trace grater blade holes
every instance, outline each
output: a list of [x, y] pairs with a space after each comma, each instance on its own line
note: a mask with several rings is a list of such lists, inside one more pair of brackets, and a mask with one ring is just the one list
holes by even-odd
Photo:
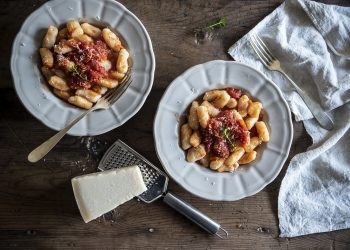
[[136, 158], [134, 155], [118, 146], [117, 149], [112, 155], [106, 163], [105, 165], [105, 169], [118, 168], [122, 166], [133, 165], [138, 165], [140, 168], [143, 178], [144, 181], [147, 187], [148, 188], [149, 188], [155, 183], [156, 179], [159, 175], [159, 174], [156, 170], [149, 166], [140, 159]]
[[167, 176], [158, 169], [151, 163], [147, 161], [147, 159], [140, 155], [126, 144], [119, 140], [117, 140], [110, 149], [108, 154], [102, 160], [99, 167], [101, 170], [105, 170], [113, 168], [118, 168], [130, 165], [138, 165], [140, 169], [144, 182], [147, 188], [147, 190], [138, 196], [139, 199], [148, 203], [153, 201], [161, 196], [166, 189], [168, 180]]

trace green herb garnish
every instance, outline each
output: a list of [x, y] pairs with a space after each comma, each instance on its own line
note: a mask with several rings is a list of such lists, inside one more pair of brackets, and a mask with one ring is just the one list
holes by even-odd
[[80, 78], [81, 79], [85, 82], [89, 80], [88, 79], [86, 75], [79, 71], [78, 67], [75, 63], [70, 69], [69, 71], [73, 74], [71, 75], [73, 75]]
[[227, 18], [226, 17], [222, 18], [215, 22], [205, 27], [199, 28], [194, 29], [195, 33], [200, 32], [208, 31], [209, 30], [213, 30], [215, 28], [224, 28], [227, 24]]
[[227, 18], [225, 17], [223, 18], [222, 18], [216, 22], [204, 28], [204, 29], [209, 30], [211, 30], [215, 28], [222, 28], [226, 26], [227, 24]]
[[225, 139], [228, 143], [231, 148], [231, 149], [235, 149], [236, 147], [236, 146], [235, 142], [231, 140], [230, 135], [231, 137], [231, 130], [228, 128], [224, 128], [222, 131], [222, 133]]

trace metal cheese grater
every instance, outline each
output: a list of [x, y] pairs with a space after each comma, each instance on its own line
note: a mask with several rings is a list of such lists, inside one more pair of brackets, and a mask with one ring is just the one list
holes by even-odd
[[[167, 187], [169, 179], [167, 175], [156, 167], [145, 158], [120, 140], [117, 140], [106, 152], [100, 162], [98, 167], [101, 171], [133, 165], [138, 165], [141, 171], [147, 190], [137, 197], [141, 200], [147, 203], [150, 203], [162, 197], [164, 202], [198, 225], [210, 234], [214, 234], [223, 239], [228, 237], [228, 233], [216, 222], [173, 194], [167, 191]], [[220, 229], [223, 233], [223, 235], [220, 234]]]

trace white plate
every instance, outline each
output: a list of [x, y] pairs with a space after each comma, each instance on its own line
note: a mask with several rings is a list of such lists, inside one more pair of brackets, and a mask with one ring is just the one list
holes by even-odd
[[130, 87], [112, 108], [91, 113], [68, 132], [72, 135], [96, 135], [104, 133], [121, 125], [137, 113], [145, 101], [152, 87], [155, 67], [155, 61], [151, 41], [146, 30], [138, 18], [118, 2], [110, 0], [54, 0], [46, 3], [30, 15], [23, 24], [13, 44], [11, 63], [11, 68], [17, 94], [24, 105], [35, 117], [54, 130], [59, 130], [75, 117], [83, 111], [61, 100], [52, 93], [40, 72], [40, 59], [38, 51], [48, 26], [51, 24], [59, 26], [73, 19], [85, 20], [105, 23], [121, 34], [128, 46], [133, 62], [132, 76], [134, 80]]
[[[246, 65], [230, 61], [213, 61], [192, 67], [173, 81], [166, 91], [160, 102], [154, 123], [154, 136], [157, 153], [160, 160], [166, 171], [174, 180], [188, 191], [200, 197], [211, 200], [221, 200], [234, 201], [255, 194], [276, 178], [288, 156], [292, 140], [293, 133], [290, 110], [278, 87], [261, 73]], [[231, 86], [243, 89], [262, 102], [267, 115], [267, 121], [270, 127], [270, 141], [258, 150], [258, 159], [251, 164], [241, 168], [241, 170], [234, 173], [218, 173], [194, 163], [185, 162], [185, 154], [179, 145], [179, 116], [183, 114], [193, 100], [208, 90], [227, 87]]]

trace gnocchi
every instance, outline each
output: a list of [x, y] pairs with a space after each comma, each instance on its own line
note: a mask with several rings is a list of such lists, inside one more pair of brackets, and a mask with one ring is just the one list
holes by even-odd
[[246, 117], [248, 112], [249, 98], [247, 95], [244, 95], [240, 97], [238, 101], [238, 106], [237, 106], [238, 111], [242, 117]]
[[68, 85], [67, 84], [66, 80], [65, 80], [58, 76], [54, 75], [55, 76], [51, 76], [48, 82], [49, 82], [50, 85], [56, 89], [60, 90], [67, 91], [70, 89]]
[[123, 79], [125, 75], [124, 73], [121, 73], [117, 71], [111, 71], [110, 74], [111, 78], [113, 78], [119, 80]]
[[184, 150], [191, 148], [190, 139], [190, 138], [192, 134], [192, 130], [188, 124], [183, 124], [181, 127], [181, 145]]
[[207, 107], [203, 106], [199, 106], [197, 109], [197, 114], [199, 123], [202, 128], [206, 128], [209, 120], [210, 118]]
[[101, 95], [99, 93], [95, 92], [92, 90], [79, 89], [74, 93], [77, 95], [83, 97], [89, 101], [95, 103], [100, 99]]
[[205, 149], [203, 145], [198, 145], [197, 147], [193, 147], [189, 149], [187, 156], [187, 161], [192, 162], [198, 161], [204, 157], [205, 157], [206, 153]]
[[68, 32], [71, 36], [71, 37], [75, 38], [79, 36], [84, 34], [84, 32], [80, 25], [81, 24], [77, 21], [73, 20], [68, 22], [67, 23], [67, 28]]
[[239, 159], [238, 163], [242, 165], [247, 164], [255, 160], [256, 158], [257, 152], [255, 151], [250, 151], [245, 154]]
[[84, 33], [94, 38], [98, 38], [101, 34], [101, 29], [99, 29], [99, 28], [92, 25], [88, 23], [84, 23], [82, 24], [81, 25], [82, 30], [83, 28]]
[[207, 101], [202, 101], [204, 102], [200, 105], [207, 107], [208, 111], [208, 114], [212, 117], [213, 117], [217, 116], [220, 112], [220, 110], [218, 109], [213, 105], [209, 102]]
[[205, 167], [209, 167], [210, 161], [209, 155], [207, 153], [203, 158], [199, 160], [200, 164]]
[[42, 66], [41, 69], [41, 71], [47, 81], [51, 80], [50, 79], [54, 74], [48, 67]]
[[57, 35], [58, 35], [58, 29], [54, 26], [51, 25], [49, 26], [42, 43], [42, 47], [44, 48], [51, 49], [55, 43]]
[[79, 96], [71, 96], [68, 98], [68, 102], [73, 104], [79, 107], [86, 109], [90, 109], [92, 106], [92, 102], [89, 101], [83, 97]]
[[197, 109], [199, 106], [198, 102], [197, 101], [193, 101], [191, 105], [190, 111], [189, 112], [188, 121], [189, 125], [192, 129], [197, 130], [199, 126], [199, 121], [197, 113]]
[[224, 158], [219, 158], [218, 157], [214, 158], [211, 162], [210, 160], [210, 165], [209, 165], [211, 169], [216, 170], [218, 169], [224, 164], [225, 160]]
[[260, 121], [256, 123], [256, 128], [259, 138], [264, 142], [268, 142], [270, 137], [269, 136], [269, 132], [266, 125], [264, 121]]
[[54, 63], [53, 55], [51, 51], [47, 48], [40, 48], [39, 50], [39, 54], [40, 53], [43, 65], [47, 67], [48, 68], [52, 68]]
[[65, 91], [54, 88], [53, 90], [54, 94], [58, 96], [59, 97], [64, 100], [68, 100], [70, 98], [71, 94], [69, 91]]
[[102, 36], [105, 41], [110, 48], [115, 51], [119, 52], [122, 47], [120, 39], [118, 38], [116, 34], [112, 32], [109, 28], [104, 28], [102, 31]]
[[63, 28], [59, 30], [57, 35], [56, 40], [59, 41], [63, 39], [68, 39], [68, 37], [69, 37], [67, 28], [65, 28], [67, 27]]
[[264, 120], [264, 112], [262, 103], [251, 98], [238, 89], [230, 88], [207, 91], [204, 95], [202, 99], [195, 100], [191, 104], [187, 118], [187, 122], [181, 126], [180, 133], [180, 142], [182, 149], [186, 151], [186, 159], [190, 162], [197, 162], [204, 167], [208, 167], [212, 170], [219, 172], [230, 172], [234, 171], [241, 165], [249, 164], [257, 158], [258, 152], [257, 150], [261, 144], [269, 141], [270, 136], [267, 124]]
[[197, 130], [193, 132], [189, 139], [189, 143], [190, 143], [192, 147], [196, 147], [201, 143], [201, 139], [200, 134], [198, 130]]
[[124, 74], [127, 72], [128, 68], [128, 62], [129, 54], [127, 50], [123, 48], [119, 51], [117, 61], [117, 72]]
[[[129, 68], [129, 60], [130, 54], [124, 47], [117, 35], [111, 30], [107, 28], [102, 29], [86, 22], [80, 23], [75, 20], [71, 20], [59, 29], [52, 25], [49, 26], [42, 41], [42, 45], [39, 49], [42, 64], [41, 71], [48, 84], [52, 87], [53, 93], [58, 97], [78, 107], [85, 109], [89, 109], [110, 89], [116, 88], [124, 78]], [[196, 138], [193, 137], [192, 142], [197, 146]]]

